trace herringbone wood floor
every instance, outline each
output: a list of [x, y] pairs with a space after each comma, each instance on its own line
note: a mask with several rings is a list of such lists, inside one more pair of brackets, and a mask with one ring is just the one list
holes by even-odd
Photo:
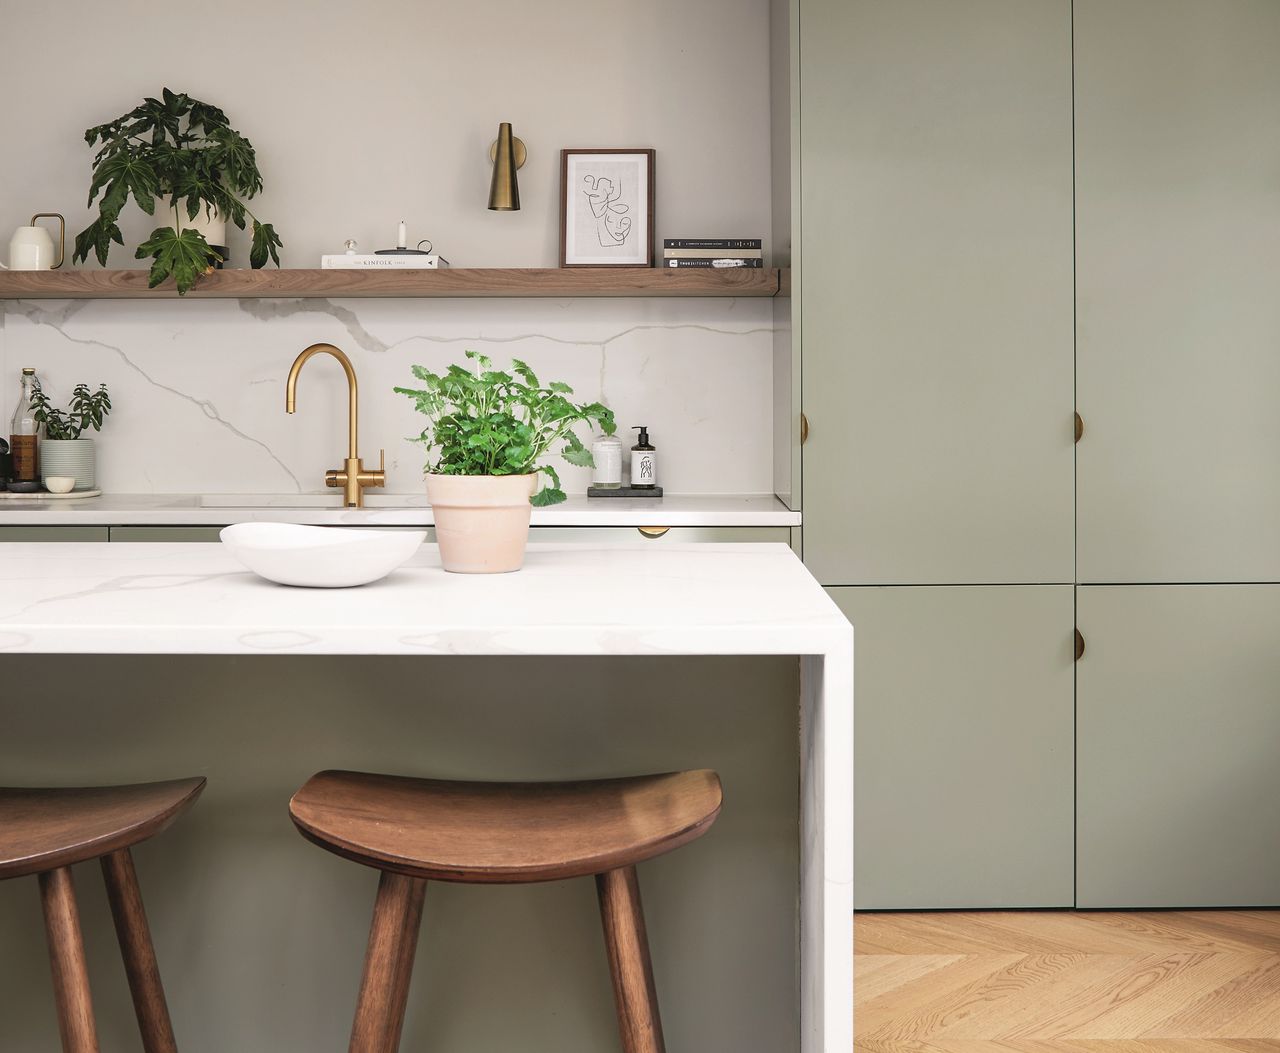
[[1229, 1053], [1280, 1053], [1280, 911], [859, 914], [855, 920], [855, 1047], [858, 1053]]

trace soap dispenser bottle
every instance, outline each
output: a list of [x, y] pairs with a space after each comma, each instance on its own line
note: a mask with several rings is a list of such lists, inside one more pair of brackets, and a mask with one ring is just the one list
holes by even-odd
[[631, 480], [630, 484], [633, 489], [653, 489], [656, 485], [656, 450], [650, 443], [646, 425], [631, 428], [639, 432], [638, 442], [631, 449]]

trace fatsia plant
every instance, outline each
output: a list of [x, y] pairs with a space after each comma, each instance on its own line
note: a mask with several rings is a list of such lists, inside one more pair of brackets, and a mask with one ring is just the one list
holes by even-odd
[[526, 363], [514, 358], [510, 372], [494, 370], [490, 358], [470, 350], [464, 352], [475, 368], [452, 364], [442, 376], [417, 365], [411, 371], [424, 386], [419, 389], [397, 387], [393, 390], [413, 399], [418, 410], [429, 418], [428, 426], [414, 440], [428, 447], [427, 473], [474, 476], [543, 473], [548, 481], [530, 499], [535, 507], [554, 504], [566, 500], [556, 468], [543, 462], [562, 442], [559, 452], [569, 464], [589, 467], [594, 465], [592, 454], [573, 430], [578, 425], [596, 423], [608, 435], [616, 430], [613, 412], [599, 402], [580, 405], [570, 401], [571, 386], [555, 381], [544, 386]]
[[52, 440], [73, 440], [81, 438], [84, 432], [91, 429], [99, 432], [112, 407], [106, 383], [100, 384], [97, 390], [92, 392], [87, 384], [81, 383], [74, 388], [67, 410], [57, 409], [38, 383], [34, 389], [31, 405], [34, 410], [33, 418], [45, 428], [45, 437]]
[[74, 261], [85, 261], [92, 251], [105, 267], [111, 243], [124, 244], [117, 220], [130, 196], [147, 215], [156, 215], [157, 201], [168, 215], [176, 211], [176, 224], [157, 227], [135, 253], [137, 259], [154, 258], [148, 285], [153, 288], [172, 275], [180, 293], [188, 292], [202, 273], [222, 259], [199, 231], [181, 226], [181, 214], [192, 220], [207, 207], [242, 230], [252, 221], [251, 267], [262, 268], [269, 258], [279, 266], [278, 248], [283, 245], [270, 223], [261, 223], [245, 204], [264, 188], [252, 143], [232, 127], [222, 109], [164, 88], [161, 99], [147, 97], [141, 105], [112, 121], [86, 130], [85, 139], [90, 146], [101, 144], [94, 158], [89, 205], [101, 194], [98, 217], [75, 238]]

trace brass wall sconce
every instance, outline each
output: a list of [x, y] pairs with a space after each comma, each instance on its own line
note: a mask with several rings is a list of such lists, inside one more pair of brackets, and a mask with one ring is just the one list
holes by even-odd
[[494, 165], [489, 197], [488, 209], [498, 211], [513, 211], [521, 209], [516, 171], [524, 165], [527, 155], [525, 144], [520, 139], [513, 136], [511, 123], [504, 122], [499, 125], [498, 139], [490, 146], [490, 158]]

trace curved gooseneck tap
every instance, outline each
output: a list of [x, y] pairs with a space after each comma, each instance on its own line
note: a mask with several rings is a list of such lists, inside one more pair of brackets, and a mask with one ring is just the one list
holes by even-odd
[[317, 354], [326, 353], [334, 357], [343, 368], [348, 383], [349, 395], [349, 423], [348, 452], [344, 468], [326, 471], [326, 485], [330, 487], [342, 487], [344, 491], [344, 506], [360, 508], [363, 504], [363, 487], [385, 485], [385, 451], [381, 452], [379, 470], [365, 470], [358, 454], [358, 383], [354, 367], [346, 354], [334, 345], [326, 343], [317, 343], [309, 346], [300, 353], [291, 366], [286, 385], [286, 414], [296, 413], [296, 386], [301, 370], [308, 360]]

